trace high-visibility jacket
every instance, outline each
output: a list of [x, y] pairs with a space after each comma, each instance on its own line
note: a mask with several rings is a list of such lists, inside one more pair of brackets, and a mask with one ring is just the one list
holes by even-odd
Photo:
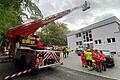
[[92, 60], [92, 52], [86, 52], [86, 60]]

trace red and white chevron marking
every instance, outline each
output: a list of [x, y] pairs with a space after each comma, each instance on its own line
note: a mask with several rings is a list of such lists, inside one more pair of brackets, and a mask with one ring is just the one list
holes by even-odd
[[8, 80], [12, 78], [17, 77], [28, 72], [32, 71], [32, 69], [29, 69], [19, 72], [16, 73], [5, 77], [4, 80]]
[[47, 52], [47, 54], [46, 52], [44, 56], [43, 63], [51, 54], [51, 52]]
[[12, 60], [14, 59], [5, 58], [1, 59], [0, 58], [0, 63], [5, 63], [14, 61]]
[[[55, 59], [57, 63], [59, 62], [57, 58], [58, 56], [57, 57], [56, 53], [48, 52], [50, 53], [45, 53], [44, 58], [42, 62], [43, 64], [45, 60], [48, 59]], [[36, 64], [35, 67], [39, 69], [42, 67], [42, 64]]]
[[57, 63], [58, 62], [59, 62], [57, 58], [59, 57], [55, 54], [57, 53], [52, 53], [52, 54], [54, 57]]
[[50, 53], [46, 53], [44, 57], [43, 61], [44, 63], [44, 60], [52, 58], [56, 60], [58, 62], [56, 53], [48, 52]]

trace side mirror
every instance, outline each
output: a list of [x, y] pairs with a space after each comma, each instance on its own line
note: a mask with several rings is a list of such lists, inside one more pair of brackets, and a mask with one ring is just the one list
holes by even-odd
[[85, 11], [90, 8], [90, 3], [87, 1], [86, 0], [82, 7], [82, 11]]

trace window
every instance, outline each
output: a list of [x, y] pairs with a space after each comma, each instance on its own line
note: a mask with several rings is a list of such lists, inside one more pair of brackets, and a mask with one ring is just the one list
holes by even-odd
[[101, 40], [99, 40], [99, 44], [101, 44]]
[[95, 40], [95, 44], [97, 44], [97, 40]]
[[81, 37], [81, 33], [77, 33], [76, 36], [77, 37]]
[[88, 32], [86, 32], [86, 36], [88, 36]]
[[85, 42], [94, 41], [92, 39], [92, 35], [91, 31], [85, 31], [87, 32], [83, 32], [83, 41]]
[[78, 33], [79, 37], [81, 37], [81, 33]]
[[102, 43], [101, 40], [95, 40], [95, 44], [101, 44]]
[[82, 41], [78, 41], [77, 43], [76, 41], [76, 45], [82, 45]]
[[79, 44], [82, 45], [82, 41], [79, 41]]
[[86, 42], [86, 40], [83, 41]]
[[85, 35], [83, 37], [85, 40]]
[[76, 45], [79, 45], [78, 41], [77, 43], [76, 41]]
[[88, 32], [91, 33], [91, 31]]
[[78, 34], [76, 34], [76, 37], [78, 37]]
[[89, 39], [88, 36], [87, 38], [86, 36], [87, 39], [86, 39], [88, 43]]
[[112, 42], [115, 42], [115, 38], [112, 38]]
[[89, 37], [92, 38], [92, 34], [89, 34]]
[[110, 38], [106, 40], [108, 41], [106, 42], [111, 43], [111, 39]]
[[107, 38], [107, 42], [110, 43], [115, 42], [115, 38]]
[[93, 41], [93, 39], [90, 39], [90, 41]]

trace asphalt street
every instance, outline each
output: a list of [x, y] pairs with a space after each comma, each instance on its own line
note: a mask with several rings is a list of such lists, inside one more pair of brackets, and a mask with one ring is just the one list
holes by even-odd
[[[114, 80], [112, 79], [101, 77], [94, 75], [90, 74], [75, 70], [64, 67], [53, 67], [51, 68], [46, 68], [35, 71], [30, 72], [19, 77], [12, 79], [13, 80]], [[15, 64], [12, 63], [0, 63], [0, 80], [4, 80], [2, 79], [7, 75], [12, 74], [19, 71], [24, 70], [13, 65]]]

